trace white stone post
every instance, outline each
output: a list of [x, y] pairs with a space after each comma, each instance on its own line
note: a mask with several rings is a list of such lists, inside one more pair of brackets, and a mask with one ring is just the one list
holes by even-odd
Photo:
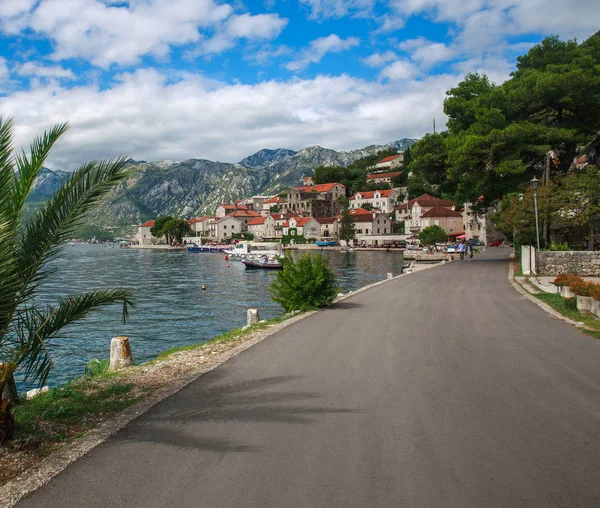
[[389, 273], [388, 271], [387, 275], [387, 279], [392, 279], [393, 277], [393, 273]]
[[247, 326], [250, 326], [254, 324], [259, 322], [259, 310], [257, 309], [248, 309], [247, 314]]
[[112, 337], [110, 348], [110, 370], [117, 370], [131, 365], [134, 363], [128, 337], [126, 336], [118, 336], [113, 338]]

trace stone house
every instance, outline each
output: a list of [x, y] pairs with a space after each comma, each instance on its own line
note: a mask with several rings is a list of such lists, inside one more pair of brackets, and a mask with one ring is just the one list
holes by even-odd
[[243, 232], [247, 229], [241, 220], [230, 215], [215, 221], [211, 226], [211, 236], [215, 241], [220, 242], [230, 239], [236, 234]]
[[355, 230], [357, 241], [362, 239], [359, 237], [375, 235], [377, 236], [384, 235], [388, 235], [392, 233], [392, 224], [390, 219], [384, 214], [375, 212], [366, 214], [365, 213], [353, 214], [353, 219], [355, 223]]
[[402, 167], [404, 163], [404, 154], [405, 153], [401, 152], [396, 155], [389, 156], [382, 159], [375, 164], [375, 170], [394, 169]]
[[369, 173], [367, 176], [367, 183], [372, 183], [376, 184], [383, 183], [387, 184], [392, 185], [392, 179], [402, 174], [402, 171], [396, 171], [398, 172], [376, 173]]
[[337, 182], [310, 186], [304, 186], [290, 189], [286, 202], [282, 208], [284, 212], [290, 213], [296, 216], [315, 217], [330, 217], [338, 214], [341, 208], [337, 200], [341, 197], [345, 197], [346, 193], [346, 187], [342, 184]]
[[443, 207], [452, 210], [456, 208], [455, 203], [449, 200], [442, 200], [434, 197], [428, 194], [424, 194], [403, 204], [396, 208], [396, 221], [405, 221], [407, 233], [409, 231], [414, 234], [418, 233], [424, 227], [422, 215], [434, 207]]
[[389, 190], [382, 190], [358, 192], [349, 198], [349, 208], [352, 209], [362, 208], [366, 204], [370, 204], [373, 208], [385, 213], [392, 213], [396, 204], [398, 196], [398, 192], [393, 189]]
[[321, 225], [314, 217], [291, 217], [283, 226], [283, 235], [301, 235], [308, 239], [315, 239], [320, 237], [321, 233]]
[[445, 231], [448, 236], [455, 236], [463, 234], [463, 217], [462, 213], [442, 206], [436, 206], [429, 209], [421, 215], [421, 228], [437, 225], [441, 227]]
[[[275, 196], [264, 200], [262, 208], [260, 211], [261, 215], [265, 216], [270, 215], [271, 211], [271, 207], [277, 206], [281, 212], [287, 200], [279, 196]], [[258, 212], [260, 210], [254, 209]]]
[[140, 246], [147, 246], [154, 245], [158, 240], [150, 233], [150, 229], [155, 225], [155, 220], [150, 220], [138, 226], [138, 231], [137, 238]]
[[337, 238], [339, 231], [339, 217], [324, 217], [322, 218], [316, 218], [317, 222], [321, 225], [321, 238]]
[[261, 216], [252, 218], [248, 223], [248, 231], [254, 235], [256, 239], [270, 238], [274, 238], [278, 236], [282, 236], [280, 231], [277, 235], [276, 226], [276, 222], [275, 218], [270, 215], [265, 217]]

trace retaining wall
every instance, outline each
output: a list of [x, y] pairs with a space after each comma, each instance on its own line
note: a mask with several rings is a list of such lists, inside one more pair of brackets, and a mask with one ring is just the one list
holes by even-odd
[[537, 253], [538, 269], [539, 275], [546, 276], [555, 276], [561, 273], [577, 274], [581, 276], [592, 277], [600, 277], [600, 251], [542, 251]]

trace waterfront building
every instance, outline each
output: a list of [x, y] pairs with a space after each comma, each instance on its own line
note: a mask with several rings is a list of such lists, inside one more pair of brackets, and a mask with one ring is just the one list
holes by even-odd
[[339, 233], [339, 217], [324, 217], [322, 218], [316, 218], [317, 222], [321, 225], [321, 238], [337, 238]]
[[292, 213], [296, 216], [313, 217], [328, 217], [336, 215], [340, 212], [341, 207], [337, 200], [346, 195], [346, 187], [339, 182], [308, 186], [304, 186], [290, 189], [287, 199], [282, 208], [284, 212]]
[[321, 235], [321, 225], [314, 217], [293, 217], [284, 223], [283, 228], [283, 235], [301, 235], [308, 239], [318, 239]]
[[390, 190], [382, 190], [358, 192], [349, 198], [349, 208], [352, 209], [362, 208], [366, 203], [383, 213], [392, 213], [398, 198], [398, 192], [394, 189]]
[[138, 226], [138, 230], [137, 239], [140, 246], [150, 246], [155, 244], [157, 240], [150, 232], [150, 230], [155, 224], [155, 220], [150, 220]]

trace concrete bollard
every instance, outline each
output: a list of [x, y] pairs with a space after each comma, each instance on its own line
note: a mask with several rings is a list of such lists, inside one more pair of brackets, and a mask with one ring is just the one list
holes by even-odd
[[28, 400], [33, 398], [41, 393], [48, 392], [50, 388], [48, 387], [50, 386], [43, 386], [45, 387], [33, 389], [26, 392], [26, 399]]
[[392, 279], [393, 277], [393, 273], [389, 273], [388, 271], [387, 275], [387, 279]]
[[[4, 389], [0, 395], [0, 399], [8, 400], [10, 404], [14, 406], [19, 403], [18, 394], [15, 381], [13, 375], [11, 374], [10, 378], [7, 383]], [[4, 364], [0, 364], [0, 375], [3, 375]]]
[[126, 336], [118, 336], [113, 338], [112, 337], [110, 348], [110, 370], [117, 370], [131, 365], [134, 363], [128, 337]]
[[248, 309], [247, 314], [247, 326], [250, 326], [254, 324], [259, 322], [260, 318], [259, 317], [259, 310], [257, 309]]

